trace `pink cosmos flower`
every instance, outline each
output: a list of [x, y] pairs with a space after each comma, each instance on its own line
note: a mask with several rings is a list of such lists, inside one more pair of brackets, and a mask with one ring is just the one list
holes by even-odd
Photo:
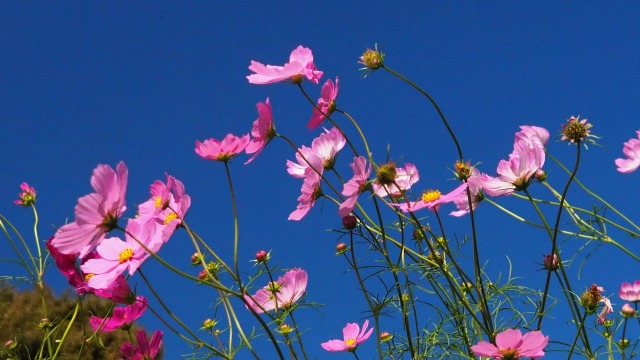
[[211, 139], [205, 140], [204, 143], [197, 141], [195, 151], [198, 155], [205, 159], [220, 161], [228, 161], [235, 156], [244, 151], [250, 142], [250, 138], [248, 134], [238, 137], [232, 134], [227, 134], [223, 140]]
[[[472, 168], [470, 177], [467, 180], [467, 184], [470, 191], [471, 199], [471, 207], [474, 211], [479, 203], [484, 197], [482, 190], [481, 179], [481, 175], [479, 171], [475, 168]], [[458, 211], [453, 211], [449, 214], [456, 217], [462, 216], [470, 212], [469, 204], [467, 195], [466, 191], [459, 193], [458, 197], [454, 198], [453, 201], [458, 209]]]
[[288, 271], [274, 283], [271, 283], [256, 292], [254, 296], [245, 295], [246, 302], [257, 314], [276, 309], [288, 309], [305, 294], [308, 281], [308, 276], [305, 270], [299, 269], [293, 269]]
[[321, 92], [321, 96], [318, 100], [317, 108], [313, 107], [313, 113], [308, 125], [309, 130], [312, 130], [319, 126], [325, 119], [335, 111], [336, 107], [335, 99], [337, 98], [338, 92], [338, 77], [336, 77], [335, 85], [330, 78], [323, 86]]
[[248, 154], [254, 154], [245, 164], [247, 164], [254, 160], [267, 144], [270, 141], [274, 138], [276, 134], [272, 116], [272, 108], [269, 101], [268, 97], [265, 103], [257, 102], [258, 118], [254, 121], [251, 133], [252, 139], [244, 150]]
[[633, 138], [628, 141], [624, 143], [623, 152], [627, 159], [621, 158], [616, 159], [614, 163], [618, 166], [617, 170], [622, 173], [629, 173], [634, 171], [640, 167], [640, 130], [636, 131], [638, 139]]
[[19, 195], [19, 199], [15, 200], [14, 203], [18, 205], [25, 206], [29, 206], [35, 203], [36, 199], [36, 190], [25, 182], [23, 182], [20, 186], [22, 191]]
[[544, 128], [535, 126], [522, 125], [520, 127], [521, 131], [515, 134], [515, 142], [521, 141], [532, 142], [537, 142], [541, 144], [543, 149], [550, 137], [549, 131]]
[[318, 71], [313, 62], [313, 55], [311, 50], [302, 46], [298, 46], [295, 50], [293, 50], [290, 56], [289, 62], [282, 66], [266, 65], [252, 60], [249, 69], [255, 73], [247, 76], [249, 83], [256, 84], [269, 84], [288, 80], [295, 84], [300, 83], [305, 77], [317, 85], [324, 72]]
[[[287, 170], [289, 174], [297, 178], [306, 178], [310, 172], [322, 174], [324, 170], [332, 168], [337, 154], [346, 144], [346, 140], [340, 131], [336, 128], [332, 128], [331, 130], [327, 130], [312, 141], [311, 147], [303, 146], [299, 148], [295, 155], [297, 163], [287, 159]], [[314, 166], [314, 170], [309, 165], [309, 158], [314, 155], [320, 159], [320, 167]]]
[[461, 194], [466, 193], [467, 184], [463, 183], [448, 194], [442, 195], [440, 191], [436, 190], [430, 190], [423, 193], [421, 200], [413, 202], [403, 202], [391, 205], [398, 207], [402, 212], [414, 212], [426, 208], [427, 208], [437, 213], [440, 205], [447, 203], [452, 202], [461, 196]]
[[347, 351], [351, 352], [355, 351], [358, 346], [369, 338], [374, 329], [372, 328], [367, 331], [368, 325], [368, 319], [363, 324], [362, 331], [357, 323], [348, 323], [343, 330], [343, 340], [336, 339], [334, 340], [330, 340], [321, 344], [324, 349], [331, 352]]
[[147, 307], [148, 301], [144, 296], [137, 296], [135, 301], [131, 304], [124, 307], [118, 307], [113, 309], [113, 313], [111, 317], [99, 318], [101, 317], [92, 316], [89, 321], [94, 332], [99, 332], [103, 333], [110, 332], [115, 330], [129, 327], [137, 319], [143, 314]]
[[534, 141], [530, 143], [521, 140], [514, 143], [514, 150], [508, 160], [501, 160], [496, 171], [500, 175], [496, 178], [483, 174], [481, 181], [480, 180], [484, 192], [491, 196], [497, 196], [508, 195], [516, 190], [520, 190], [527, 187], [531, 179], [544, 164], [545, 160], [545, 153], [540, 143]]
[[373, 191], [377, 196], [384, 197], [390, 195], [395, 196], [399, 194], [403, 191], [409, 190], [413, 184], [415, 184], [419, 179], [419, 173], [417, 168], [412, 163], [406, 163], [404, 168], [395, 168], [396, 173], [395, 184], [387, 185], [382, 185], [374, 181], [372, 185]]
[[150, 343], [148, 340], [144, 330], [139, 330], [136, 335], [137, 343], [138, 345], [134, 347], [131, 343], [127, 342], [122, 345], [120, 350], [124, 360], [154, 360], [158, 359], [159, 352], [162, 345], [162, 340], [163, 332], [159, 330], [155, 331], [152, 336]]
[[491, 357], [496, 360], [503, 359], [542, 358], [545, 354], [543, 350], [547, 345], [549, 337], [544, 335], [539, 331], [531, 331], [523, 336], [519, 329], [508, 329], [496, 335], [495, 345], [485, 341], [482, 341], [470, 347], [476, 356], [487, 357]]
[[358, 157], [354, 158], [354, 162], [350, 164], [353, 171], [354, 175], [349, 181], [344, 184], [342, 193], [347, 199], [340, 205], [338, 213], [340, 217], [344, 217], [350, 214], [353, 210], [359, 197], [357, 196], [368, 188], [368, 182], [371, 171], [371, 167], [367, 166], [367, 162], [365, 158], [361, 156]]
[[104, 238], [106, 233], [113, 229], [117, 224], [118, 220], [126, 209], [125, 200], [128, 172], [125, 162], [119, 162], [115, 172], [110, 166], [101, 164], [94, 169], [91, 182], [95, 192], [80, 198], [75, 208], [76, 220], [59, 228], [51, 242], [62, 254], [74, 254], [79, 253], [79, 257], [83, 257]]
[[[301, 189], [301, 194], [298, 198], [298, 207], [289, 215], [288, 219], [298, 221], [302, 219], [308, 213], [315, 203], [316, 200], [322, 195], [321, 186], [321, 176], [314, 171], [309, 171], [303, 182]], [[322, 159], [318, 156], [312, 153], [307, 159], [313, 168], [318, 169], [318, 168], [322, 169]]]
[[166, 173], [167, 183], [157, 180], [150, 186], [150, 199], [138, 206], [138, 213], [137, 222], [144, 223], [151, 221], [155, 223], [162, 233], [162, 241], [166, 242], [181, 223], [187, 211], [191, 204], [190, 196], [186, 194], [185, 188], [182, 182], [170, 175]]
[[622, 300], [633, 302], [640, 302], [640, 280], [636, 280], [633, 284], [626, 282], [622, 282], [618, 295]]
[[144, 244], [152, 252], [157, 252], [162, 244], [161, 234], [154, 225], [147, 222], [143, 223], [136, 219], [130, 219], [127, 225], [126, 242], [116, 237], [104, 239], [97, 248], [98, 258], [88, 260], [81, 267], [82, 271], [88, 274], [92, 274], [88, 281], [88, 285], [94, 289], [105, 289], [112, 285], [118, 276], [127, 270], [132, 276], [137, 269], [150, 255], [133, 237], [134, 237]]

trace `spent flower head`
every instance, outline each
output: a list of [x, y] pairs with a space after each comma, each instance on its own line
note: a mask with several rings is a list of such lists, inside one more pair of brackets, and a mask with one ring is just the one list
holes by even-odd
[[586, 119], [581, 120], [577, 117], [571, 116], [566, 123], [562, 125], [562, 132], [561, 141], [569, 141], [570, 143], [574, 143], [595, 142], [589, 137], [595, 137], [592, 135], [590, 130], [593, 125]]
[[377, 43], [373, 49], [367, 48], [367, 50], [361, 55], [359, 63], [364, 65], [365, 67], [361, 68], [361, 70], [376, 70], [380, 68], [384, 65], [384, 54], [377, 49]]

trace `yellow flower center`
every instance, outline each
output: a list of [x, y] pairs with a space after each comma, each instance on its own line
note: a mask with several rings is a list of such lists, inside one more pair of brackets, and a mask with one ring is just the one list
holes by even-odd
[[161, 196], [157, 196], [155, 200], [155, 208], [157, 209], [162, 207], [163, 205], [162, 197]]
[[422, 195], [422, 201], [426, 203], [428, 203], [439, 199], [441, 195], [441, 192], [437, 190], [427, 190], [429, 191], [425, 191]]
[[172, 212], [168, 214], [164, 221], [164, 225], [166, 225], [173, 220], [178, 218], [178, 215], [174, 212]]
[[85, 275], [84, 280], [87, 281], [95, 275], [96, 274], [90, 273], [86, 274]]
[[509, 348], [505, 349], [504, 348], [500, 348], [499, 350], [503, 360], [510, 360], [517, 359], [518, 357], [517, 350]]
[[347, 339], [346, 341], [345, 339], [345, 344], [348, 350], [350, 351], [354, 351], [356, 346], [355, 347], [356, 340], [354, 339]]
[[122, 263], [129, 261], [133, 256], [133, 251], [131, 248], [127, 248], [119, 254], [119, 262]]

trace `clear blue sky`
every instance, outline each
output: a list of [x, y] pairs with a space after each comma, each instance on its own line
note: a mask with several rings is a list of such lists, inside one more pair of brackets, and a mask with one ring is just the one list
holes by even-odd
[[[513, 135], [521, 124], [544, 126], [555, 136], [568, 116], [579, 115], [592, 121], [602, 147], [589, 147], [578, 176], [637, 221], [639, 173], [623, 175], [616, 172], [613, 160], [621, 155], [622, 144], [639, 130], [640, 32], [637, 21], [640, 5], [631, 1], [598, 4], [543, 2], [502, 3], [412, 2], [397, 6], [383, 1], [343, 2], [331, 1], [309, 5], [280, 2], [158, 2], [138, 3], [120, 2], [0, 3], [0, 210], [30, 234], [28, 212], [11, 204], [24, 180], [37, 188], [42, 237], [48, 237], [73, 214], [77, 198], [90, 192], [89, 177], [97, 163], [115, 164], [123, 159], [129, 168], [128, 215], [132, 217], [138, 203], [148, 198], [148, 185], [168, 172], [183, 181], [193, 201], [187, 222], [223, 254], [230, 254], [232, 241], [231, 209], [223, 164], [204, 161], [194, 153], [194, 141], [249, 132], [256, 115], [255, 104], [270, 96], [277, 130], [306, 145], [319, 133], [305, 129], [312, 109], [295, 87], [284, 84], [260, 86], [247, 83], [249, 60], [281, 65], [299, 44], [312, 48], [317, 66], [329, 78], [340, 77], [339, 107], [353, 114], [364, 128], [378, 161], [382, 161], [389, 143], [393, 159], [416, 163], [422, 176], [416, 189], [453, 188], [450, 171], [456, 150], [432, 108], [414, 90], [381, 71], [362, 80], [357, 60], [362, 51], [378, 42], [390, 67], [410, 77], [436, 98], [460, 139], [466, 156], [488, 173], [512, 150]], [[295, 208], [301, 182], [286, 173], [285, 162], [295, 154], [284, 142], [275, 141], [248, 167], [241, 157], [231, 167], [240, 204], [241, 254], [248, 262], [259, 249], [271, 250], [282, 268], [303, 267], [309, 272], [308, 300], [326, 305], [318, 311], [302, 310], [307, 348], [312, 357], [347, 359], [349, 354], [326, 355], [317, 343], [339, 337], [344, 323], [364, 319], [365, 304], [343, 259], [334, 255], [337, 235], [326, 230], [340, 226], [336, 207], [329, 202], [319, 203], [302, 222], [289, 222], [286, 217]], [[539, 286], [544, 276], [539, 264], [549, 245], [545, 234], [517, 223], [486, 203], [478, 208], [480, 243], [492, 274], [508, 270], [508, 255], [515, 274], [532, 286]], [[151, 261], [143, 267], [179, 315], [194, 328], [213, 313], [210, 306], [214, 294], [202, 287], [192, 288]], [[601, 247], [588, 258], [580, 279], [573, 283], [578, 290], [597, 282], [613, 296], [621, 282], [640, 279], [639, 266], [611, 248]], [[178, 234], [159, 253], [186, 269], [192, 251], [184, 234]], [[572, 161], [575, 148], [551, 140], [548, 152], [566, 161]], [[168, 360], [190, 351], [165, 330]], [[467, 219], [446, 219], [450, 233], [461, 237], [469, 233]], [[559, 190], [566, 178], [557, 167], [549, 166], [549, 181]], [[66, 286], [53, 268], [47, 279], [58, 292]], [[19, 275], [19, 269], [2, 261], [0, 275]], [[151, 330], [161, 326], [149, 312], [141, 322]], [[345, 155], [338, 165], [348, 177], [350, 157]], [[321, 87], [304, 83], [312, 97], [317, 98]], [[575, 203], [588, 207], [590, 203], [577, 190]], [[150, 295], [139, 277], [133, 276], [141, 294]], [[360, 352], [368, 359], [374, 344], [366, 343]], [[0, 241], [0, 257], [5, 258], [10, 248]], [[574, 240], [567, 240], [567, 251], [582, 245]], [[637, 249], [633, 239], [621, 238], [632, 249]], [[575, 275], [585, 251], [571, 268]], [[504, 204], [519, 204], [509, 199], [499, 199]]]

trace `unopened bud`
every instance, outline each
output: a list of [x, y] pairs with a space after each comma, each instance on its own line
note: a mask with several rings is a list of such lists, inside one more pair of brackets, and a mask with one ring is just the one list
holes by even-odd
[[267, 261], [269, 257], [269, 255], [266, 251], [262, 250], [261, 250], [256, 253], [255, 258], [258, 263], [262, 263]]
[[631, 317], [635, 315], [636, 315], [637, 311], [629, 304], [627, 303], [622, 306], [621, 311], [622, 315], [626, 317]]
[[555, 254], [549, 254], [544, 257], [543, 264], [544, 268], [550, 271], [553, 271], [559, 268], [559, 264], [557, 255]]
[[390, 341], [393, 337], [393, 335], [388, 332], [384, 331], [382, 331], [379, 337], [381, 342], [386, 342]]
[[347, 229], [351, 230], [355, 228], [357, 225], [357, 219], [355, 216], [351, 215], [348, 215], [342, 218], [342, 220], [343, 226]]
[[4, 347], [10, 350], [15, 348], [17, 345], [17, 343], [13, 340], [8, 340], [4, 343]]
[[339, 243], [336, 247], [336, 255], [340, 255], [346, 252], [348, 249], [347, 245], [344, 243]]
[[196, 252], [191, 257], [191, 265], [195, 266], [200, 265], [203, 261], [203, 256]]
[[202, 326], [205, 329], [212, 329], [215, 327], [216, 323], [217, 322], [209, 318], [208, 318], [203, 321]]
[[284, 323], [283, 324], [279, 326], [277, 331], [283, 334], [288, 334], [292, 332], [293, 330], [288, 324]]
[[623, 339], [619, 340], [618, 344], [621, 349], [624, 349], [630, 346], [630, 340], [628, 339]]
[[546, 180], [547, 176], [547, 174], [544, 170], [540, 169], [534, 174], [534, 178], [539, 181], [541, 182]]

